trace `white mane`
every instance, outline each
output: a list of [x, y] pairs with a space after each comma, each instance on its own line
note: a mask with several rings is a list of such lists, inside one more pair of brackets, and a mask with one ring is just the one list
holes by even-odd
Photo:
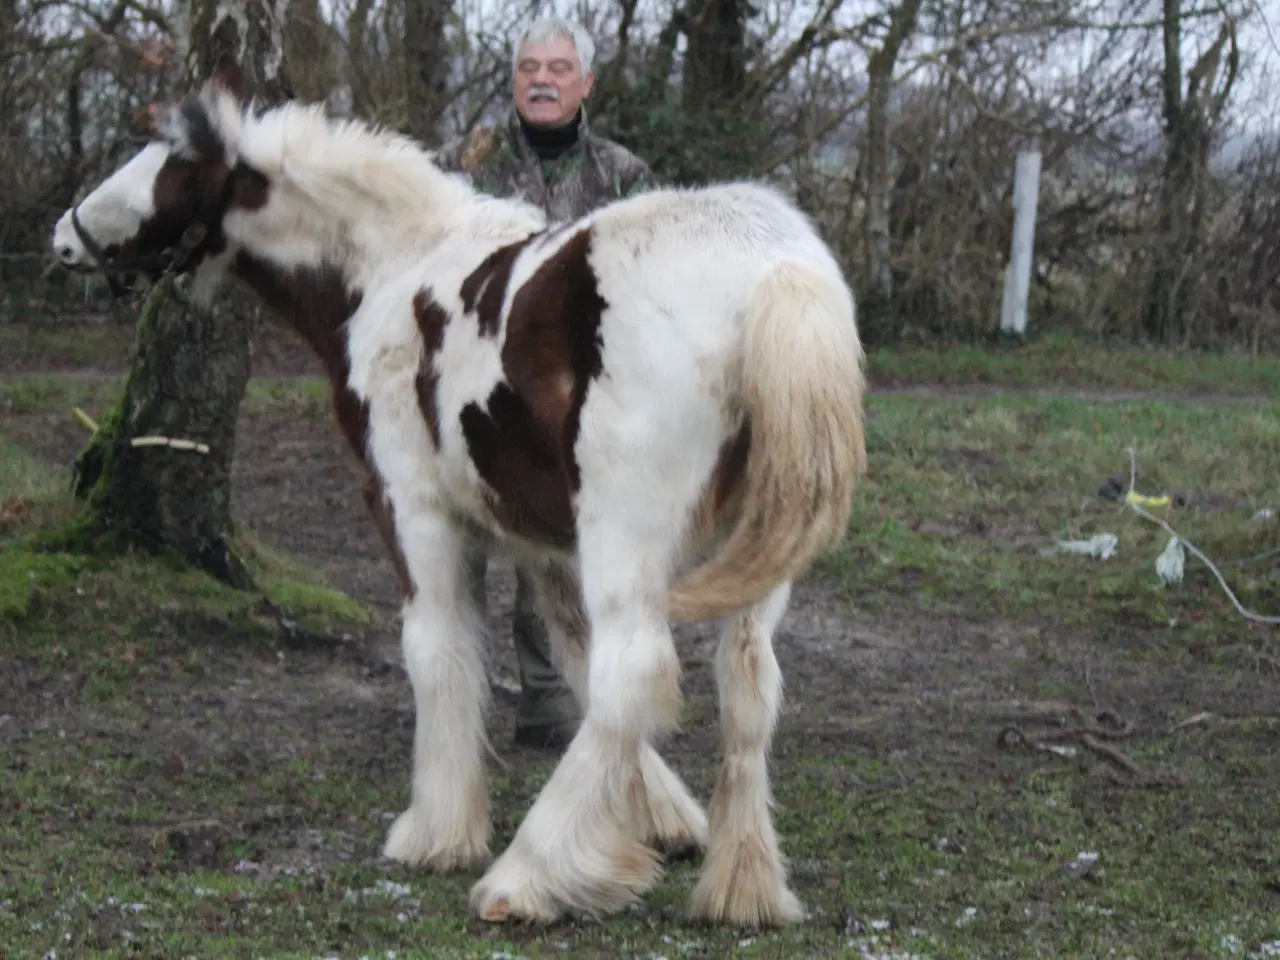
[[464, 177], [446, 172], [435, 165], [432, 152], [410, 137], [357, 120], [327, 118], [323, 106], [290, 102], [257, 114], [251, 105], [242, 108], [230, 95], [207, 92], [204, 99], [211, 122], [224, 145], [230, 165], [240, 161], [268, 177], [271, 197], [255, 230], [268, 236], [272, 247], [290, 246], [294, 254], [279, 257], [283, 262], [310, 260], [320, 257], [350, 262], [351, 255], [380, 259], [413, 249], [416, 257], [445, 233], [465, 222], [475, 234], [502, 236], [543, 226], [542, 211], [521, 201], [491, 198], [473, 189]]

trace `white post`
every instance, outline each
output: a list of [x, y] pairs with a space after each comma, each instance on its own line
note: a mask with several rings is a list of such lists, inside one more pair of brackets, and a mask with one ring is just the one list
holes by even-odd
[[1014, 220], [1010, 259], [1006, 270], [1000, 327], [1002, 333], [1024, 337], [1027, 323], [1027, 312], [1034, 247], [1034, 238], [1041, 160], [1041, 154], [1037, 149], [1019, 152], [1016, 162], [1013, 200]]

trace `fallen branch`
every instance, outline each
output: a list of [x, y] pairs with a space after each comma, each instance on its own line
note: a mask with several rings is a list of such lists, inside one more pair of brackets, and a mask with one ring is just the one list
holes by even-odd
[[[1164, 787], [1185, 785], [1186, 777], [1178, 771], [1149, 772], [1118, 748], [1104, 741], [1118, 741], [1128, 738], [1135, 729], [1131, 722], [1111, 711], [1101, 711], [1090, 721], [1074, 727], [1029, 734], [1014, 724], [1003, 727], [995, 739], [1000, 750], [1016, 747], [1068, 756], [1074, 755], [1064, 744], [1073, 742], [1108, 761], [1112, 766], [1106, 768], [1111, 779], [1124, 786], [1137, 787]], [[1127, 778], [1118, 775], [1114, 767], [1127, 773]]]

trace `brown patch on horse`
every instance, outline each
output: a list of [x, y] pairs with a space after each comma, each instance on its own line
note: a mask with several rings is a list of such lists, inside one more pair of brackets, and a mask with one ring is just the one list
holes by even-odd
[[459, 291], [465, 313], [476, 311], [481, 336], [495, 336], [500, 326], [501, 311], [514, 263], [519, 254], [539, 234], [533, 234], [524, 239], [501, 247], [491, 253], [465, 278]]
[[495, 386], [484, 410], [472, 403], [462, 411], [462, 427], [473, 462], [493, 493], [493, 508], [498, 521], [517, 534], [563, 546], [571, 545], [576, 537], [572, 495], [580, 485], [580, 474], [574, 453], [585, 392], [601, 370], [600, 318], [606, 306], [590, 263], [591, 231], [584, 228], [546, 260], [514, 295], [501, 357], [508, 381]]
[[396, 529], [394, 508], [385, 494], [379, 478], [372, 474], [366, 480], [363, 489], [364, 500], [391, 559], [402, 594], [407, 602], [412, 601], [417, 592], [398, 541]]
[[536, 422], [530, 404], [507, 384], [501, 383], [494, 388], [483, 411], [474, 402], [465, 406], [459, 417], [472, 461], [492, 492], [490, 507], [502, 527], [519, 535], [565, 547], [572, 545], [575, 535], [573, 512], [567, 485], [564, 481], [562, 453], [553, 437]]
[[192, 270], [203, 258], [223, 252], [227, 245], [221, 223], [226, 213], [234, 209], [253, 211], [263, 208], [269, 197], [269, 182], [264, 175], [241, 162], [229, 169], [223, 156], [221, 143], [210, 128], [201, 133], [201, 159], [193, 160], [171, 155], [160, 168], [152, 189], [153, 215], [142, 224], [137, 235], [125, 244], [109, 246], [105, 252], [111, 257], [120, 256], [126, 260], [136, 255], [146, 256], [174, 246], [192, 224], [203, 223], [208, 233], [191, 253], [183, 269]]
[[349, 364], [346, 347], [346, 324], [362, 302], [362, 292], [349, 290], [340, 273], [332, 269], [295, 268], [287, 270], [240, 250], [232, 265], [232, 271], [254, 290], [264, 302], [304, 340], [320, 360], [328, 380], [334, 412], [344, 438], [368, 474], [363, 490], [363, 497], [390, 558], [406, 601], [413, 599], [416, 589], [397, 539], [393, 507], [384, 495], [381, 482], [367, 456], [368, 406], [349, 388]]
[[259, 210], [266, 205], [270, 192], [269, 180], [265, 175], [240, 161], [230, 172], [231, 181], [229, 185], [227, 208], [244, 210], [252, 212]]
[[193, 267], [205, 256], [222, 252], [227, 247], [221, 227], [222, 211], [218, 205], [227, 173], [227, 167], [219, 161], [197, 162], [170, 156], [158, 172], [152, 188], [153, 215], [142, 223], [136, 235], [124, 243], [108, 245], [104, 250], [105, 255], [127, 262], [131, 258], [156, 254], [176, 244], [190, 225], [198, 221], [204, 223], [209, 231], [188, 261], [188, 268]]
[[349, 445], [363, 464], [368, 465], [366, 450], [368, 419], [367, 407], [348, 387], [350, 371], [346, 348], [345, 325], [362, 302], [362, 292], [349, 291], [340, 273], [332, 269], [299, 268], [286, 270], [240, 250], [232, 265], [232, 271], [254, 290], [307, 344], [319, 358], [329, 381], [332, 400], [339, 425]]
[[415, 386], [420, 406], [435, 448], [440, 448], [440, 425], [437, 395], [439, 377], [434, 367], [434, 358], [442, 347], [445, 328], [449, 320], [449, 314], [433, 297], [430, 287], [418, 292], [414, 297], [413, 308], [423, 343], [423, 355], [419, 369], [415, 377]]

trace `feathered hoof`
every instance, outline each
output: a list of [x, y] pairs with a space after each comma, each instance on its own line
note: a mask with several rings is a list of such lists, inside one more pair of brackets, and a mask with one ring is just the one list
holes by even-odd
[[649, 888], [660, 873], [660, 863], [654, 851], [634, 841], [623, 840], [609, 856], [592, 855], [583, 857], [603, 871], [593, 874], [580, 870], [565, 874], [553, 874], [541, 860], [527, 853], [518, 838], [471, 889], [470, 906], [481, 920], [496, 923], [512, 920], [523, 920], [550, 925], [567, 914], [603, 915], [617, 911], [636, 901], [639, 895]]
[[424, 813], [411, 807], [400, 815], [389, 830], [383, 853], [387, 858], [415, 867], [424, 867], [438, 873], [447, 873], [465, 871], [483, 866], [491, 860], [488, 845], [491, 829], [487, 820], [459, 827], [445, 828], [432, 824]]
[[693, 919], [745, 928], [782, 927], [802, 921], [805, 917], [805, 911], [800, 901], [788, 887], [780, 864], [763, 850], [748, 842], [729, 852], [716, 852], [707, 862], [692, 896], [690, 914]]

